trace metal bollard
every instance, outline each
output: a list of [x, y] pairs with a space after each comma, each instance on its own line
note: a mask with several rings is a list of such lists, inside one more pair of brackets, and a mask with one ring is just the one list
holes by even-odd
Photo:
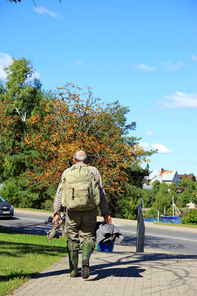
[[142, 211], [140, 204], [138, 204], [138, 209], [137, 226], [137, 230], [136, 247], [136, 252], [144, 252], [144, 244], [145, 228], [144, 219]]

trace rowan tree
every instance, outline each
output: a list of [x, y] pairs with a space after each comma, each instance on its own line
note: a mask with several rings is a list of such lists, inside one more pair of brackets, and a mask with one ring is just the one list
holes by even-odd
[[121, 183], [129, 182], [130, 178], [128, 171], [133, 165], [139, 165], [141, 161], [145, 161], [148, 155], [137, 143], [137, 139], [126, 136], [130, 130], [135, 128], [135, 123], [126, 124], [126, 115], [128, 108], [121, 106], [117, 101], [106, 106], [101, 103], [100, 99], [94, 99], [90, 87], [86, 93], [83, 93], [81, 89], [71, 84], [67, 84], [65, 87], [59, 88], [58, 97], [49, 102], [41, 102], [42, 107], [48, 115], [42, 119], [38, 113], [27, 120], [28, 128], [28, 132], [25, 139], [25, 144], [31, 149], [36, 148], [36, 154], [28, 156], [28, 169], [25, 174], [29, 179], [28, 184], [31, 186], [42, 186], [54, 193], [54, 189], [56, 188], [63, 170], [72, 164], [72, 158], [75, 151], [79, 149], [83, 149], [87, 151], [90, 164], [97, 167], [101, 173], [106, 190], [110, 199], [111, 206], [113, 206], [112, 196], [117, 192], [124, 192]]
[[42, 91], [40, 82], [32, 77], [34, 73], [30, 62], [23, 58], [19, 60], [13, 59], [12, 65], [5, 69], [7, 76], [6, 84], [0, 84], [0, 118], [1, 122], [0, 129], [1, 142], [0, 159], [0, 180], [4, 182], [3, 189], [5, 197], [16, 206], [51, 209], [55, 193], [59, 180], [64, 169], [71, 166], [74, 152], [79, 149], [87, 150], [90, 165], [96, 166], [101, 173], [109, 201], [112, 216], [120, 216], [126, 218], [132, 218], [136, 216], [137, 203], [140, 202], [142, 179], [147, 172], [139, 167], [140, 163], [146, 160], [154, 152], [145, 152], [138, 144], [139, 139], [129, 136], [129, 131], [136, 129], [136, 123], [132, 122], [128, 124], [126, 116], [129, 111], [128, 107], [122, 107], [118, 101], [111, 104], [103, 104], [99, 98], [94, 98], [90, 87], [85, 93], [79, 88], [70, 83], [58, 89], [58, 93]]

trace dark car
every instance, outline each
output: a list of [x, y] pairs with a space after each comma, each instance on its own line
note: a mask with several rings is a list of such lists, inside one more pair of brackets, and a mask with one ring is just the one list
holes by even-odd
[[3, 217], [12, 218], [12, 217], [14, 214], [14, 207], [9, 203], [2, 197], [0, 195], [0, 217]]

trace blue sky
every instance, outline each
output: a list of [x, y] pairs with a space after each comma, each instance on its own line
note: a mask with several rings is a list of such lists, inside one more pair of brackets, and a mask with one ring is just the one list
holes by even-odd
[[45, 90], [53, 90], [64, 85], [68, 82], [72, 82], [85, 90], [90, 86], [93, 90], [94, 96], [107, 103], [117, 100], [124, 106], [129, 106], [131, 112], [127, 114], [128, 122], [137, 122], [137, 129], [130, 134], [140, 138], [140, 144], [146, 149], [158, 149], [158, 153], [150, 158], [150, 170], [158, 169], [177, 170], [178, 174], [191, 173], [197, 176], [197, 73], [197, 0], [191, 0], [112, 0], [60, 0], [35, 0], [36, 7], [32, 0], [21, 0], [21, 3], [11, 3], [6, 0], [1, 0], [0, 7], [0, 79], [5, 80], [5, 74], [2, 69], [11, 63], [12, 58], [19, 58], [23, 57], [30, 60], [36, 72], [36, 76], [40, 79]]

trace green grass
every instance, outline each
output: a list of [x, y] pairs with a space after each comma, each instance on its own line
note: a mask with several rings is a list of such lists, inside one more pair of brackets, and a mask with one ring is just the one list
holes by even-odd
[[53, 239], [48, 245], [46, 236], [34, 235], [19, 233], [0, 227], [0, 292], [0, 296], [4, 296], [20, 286], [25, 282], [35, 276], [48, 267], [59, 260], [67, 255], [66, 250], [66, 240], [61, 237], [58, 239]]
[[189, 224], [185, 225], [187, 224], [178, 224], [172, 223], [158, 222], [154, 221], [156, 222], [152, 222], [155, 224], [162, 225], [172, 226], [187, 227], [197, 228], [197, 225]]

